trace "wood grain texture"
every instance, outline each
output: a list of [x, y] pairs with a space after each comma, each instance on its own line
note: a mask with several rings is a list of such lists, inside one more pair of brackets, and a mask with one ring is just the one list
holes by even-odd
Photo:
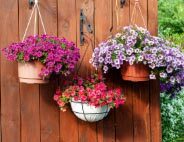
[[154, 80], [156, 81], [151, 81], [150, 84], [150, 119], [151, 135], [151, 141], [154, 142], [162, 142], [162, 136], [161, 121], [160, 104], [160, 85], [159, 80]]
[[[150, 123], [149, 100], [149, 82], [144, 82], [140, 83], [141, 82], [132, 84], [133, 86], [133, 90], [132, 88], [133, 94], [133, 115], [134, 133], [134, 140], [135, 142], [146, 141], [144, 142], [150, 141]], [[139, 1], [139, 3], [144, 19], [145, 20], [141, 19], [141, 14], [139, 10], [137, 8], [134, 17], [135, 19], [135, 23], [136, 25], [144, 27], [144, 23], [145, 22], [146, 25], [145, 29], [147, 26], [147, 4], [147, 0], [141, 0], [143, 1]], [[132, 15], [132, 11], [135, 4], [135, 2], [134, 0], [130, 0], [130, 16]]]
[[123, 28], [121, 27], [128, 26], [130, 23], [130, 0], [126, 0], [124, 5], [125, 6], [121, 7], [120, 2], [120, 0], [113, 0], [113, 32], [115, 33], [120, 30]]
[[21, 84], [20, 92], [21, 96], [21, 141], [24, 142], [40, 142], [40, 117], [39, 112], [40, 114], [39, 105], [39, 92], [38, 85], [34, 85], [34, 88], [32, 85], [30, 86], [26, 84]]
[[133, 116], [134, 134], [134, 142], [142, 142], [140, 141], [149, 142], [150, 140], [150, 120], [149, 103], [149, 80], [148, 82], [134, 83], [133, 86], [132, 90], [133, 100]]
[[[94, 45], [94, 31], [91, 33], [88, 32], [86, 26], [87, 25], [86, 22], [83, 26], [84, 32], [84, 43], [82, 46], [80, 43], [80, 10], [82, 9], [86, 18], [87, 22], [90, 23], [93, 28], [94, 28], [94, 0], [77, 0], [76, 2], [77, 14], [76, 18], [77, 22], [77, 45], [80, 49], [81, 58], [79, 62], [78, 69], [79, 67], [79, 75], [82, 75], [83, 77], [87, 77], [85, 76], [90, 75], [93, 69], [89, 62], [90, 59], [93, 51]], [[96, 123], [89, 123], [79, 120], [79, 142], [95, 142], [97, 141], [96, 128]]]
[[[150, 115], [151, 137], [151, 141], [154, 142], [161, 142], [162, 140], [161, 120], [160, 105], [160, 85], [159, 80], [155, 80], [157, 81], [151, 81], [150, 84]], [[151, 34], [156, 36], [158, 32], [158, 1], [156, 0], [148, 0], [148, 30], [149, 30]]]
[[[68, 1], [64, 0], [59, 0], [58, 3], [58, 33], [59, 37], [64, 37], [71, 41], [76, 42], [77, 37], [76, 33], [77, 31], [76, 20], [77, 22], [76, 15], [76, 0], [72, 0]], [[78, 120], [74, 115], [72, 111], [68, 108], [67, 112], [60, 112], [60, 141], [63, 142], [78, 142]], [[62, 81], [61, 79], [60, 86], [63, 87]], [[72, 136], [68, 136], [69, 133], [73, 135]]]
[[[2, 130], [1, 132], [2, 136], [0, 140], [0, 141], [5, 142], [20, 142], [20, 105], [19, 86], [17, 74], [17, 65], [16, 63], [7, 61], [3, 55], [1, 55], [1, 126]], [[0, 39], [0, 47], [3, 48], [8, 46], [11, 42], [15, 42], [18, 41], [18, 4], [17, 0], [11, 0], [7, 1], [1, 0], [0, 11], [0, 32], [1, 30]]]
[[[127, 99], [125, 105], [116, 110], [112, 110], [104, 120], [96, 123], [90, 123], [79, 120], [74, 115], [70, 108], [64, 113], [59, 111], [57, 104], [53, 100], [54, 91], [58, 85], [62, 87], [62, 80], [66, 80], [67, 78], [52, 80], [49, 84], [41, 85], [36, 85], [18, 84], [17, 64], [9, 62], [1, 55], [1, 113], [1, 119], [2, 137], [0, 141], [5, 142], [151, 142], [161, 142], [161, 121], [160, 117], [159, 84], [159, 80], [155, 81], [136, 83], [122, 81], [120, 71], [114, 70], [110, 71], [106, 76], [108, 85], [115, 87], [122, 87], [124, 93]], [[120, 8], [120, 0], [40, 0], [39, 2], [41, 11], [45, 25], [47, 33], [53, 35], [57, 35], [60, 37], [65, 37], [69, 40], [75, 41], [80, 49], [81, 57], [80, 61], [78, 65], [80, 75], [86, 76], [94, 72], [94, 68], [89, 63], [93, 49], [100, 42], [108, 38], [108, 36], [114, 34], [124, 26], [129, 25], [131, 15], [135, 0], [126, 0], [124, 7]], [[25, 30], [27, 22], [31, 12], [27, 1], [23, 0], [11, 0], [5, 1], [1, 0], [0, 11], [0, 25], [0, 30], [3, 34], [0, 35], [0, 48], [4, 47], [14, 41], [21, 40]], [[153, 35], [157, 34], [157, 0], [141, 0], [140, 4], [148, 29]], [[80, 11], [82, 8], [87, 20], [93, 27], [93, 33], [89, 33], [84, 24], [84, 34], [85, 38], [84, 45], [80, 45]], [[143, 22], [137, 12], [135, 25], [143, 26]], [[33, 35], [33, 21], [32, 19], [27, 35]], [[39, 20], [38, 27], [38, 33], [44, 33]]]
[[[133, 16], [134, 19], [135, 17], [135, 19], [134, 23], [130, 23], [133, 24], [137, 24], [135, 25], [140, 26], [142, 27], [147, 28], [147, 24], [148, 15], [147, 10], [148, 10], [147, 3], [148, 5], [147, 0], [139, 0], [140, 10], [141, 8], [142, 14], [142, 15], [144, 18], [144, 22], [142, 18], [141, 15], [141, 13], [138, 9], [137, 7], [135, 13]], [[133, 9], [135, 4], [135, 0], [130, 0], [130, 20], [132, 19], [131, 15], [132, 16]], [[145, 21], [145, 23], [146, 27], [144, 27], [144, 24]]]
[[[87, 76], [87, 75], [91, 74], [92, 70], [94, 70], [94, 69], [89, 62], [90, 59], [93, 51], [94, 45], [94, 0], [77, 0], [76, 3], [76, 11], [77, 15], [76, 18], [77, 22], [77, 44], [80, 49], [80, 54], [81, 56], [78, 67], [79, 69], [79, 74], [83, 76]], [[81, 45], [80, 40], [80, 10], [83, 10], [83, 12], [86, 17], [87, 22], [90, 23], [92, 28], [93, 28], [93, 32], [91, 33], [90, 34], [87, 30], [87, 24], [86, 22], [83, 26], [84, 36], [84, 43], [85, 44]]]
[[148, 0], [148, 29], [152, 35], [158, 36], [157, 35], [158, 31], [158, 1], [156, 0]]
[[[111, 34], [112, 36], [113, 24], [113, 1], [111, 0], [103, 0], [99, 1], [95, 1], [95, 46], [99, 46], [97, 45], [104, 40], [106, 40]], [[112, 110], [107, 117], [103, 120], [97, 123], [97, 134], [98, 142], [114, 142], [115, 140], [115, 132], [114, 121], [115, 123], [114, 114], [115, 112]], [[113, 84], [109, 78], [108, 80], [108, 84]]]
[[[51, 79], [49, 83], [50, 84], [40, 85], [40, 119], [41, 127], [41, 142], [59, 142], [59, 121], [60, 119], [59, 110], [55, 102], [53, 99], [54, 92], [56, 88], [57, 84], [57, 79], [56, 81]], [[57, 0], [40, 0], [39, 3], [41, 13], [46, 30], [47, 34], [57, 36], [57, 11]], [[43, 28], [41, 24], [41, 22], [39, 22], [39, 34], [43, 34]]]
[[126, 98], [126, 101], [124, 105], [117, 109], [116, 114], [116, 142], [133, 142], [133, 93], [132, 89], [133, 89], [131, 82], [129, 82], [121, 81], [123, 92]]
[[[39, 85], [35, 84], [34, 85], [28, 84], [20, 84], [20, 88], [21, 104], [21, 141], [24, 142], [40, 142], [40, 108]], [[28, 20], [30, 16], [31, 10], [28, 5], [27, 1], [23, 0], [19, 0], [19, 35], [21, 40], [27, 25]], [[31, 22], [31, 24], [28, 30], [27, 36], [35, 34], [34, 33], [34, 22], [33, 24], [34, 19], [34, 17]]]
[[[113, 82], [117, 82], [115, 84], [116, 87], [121, 87], [126, 98], [126, 103], [122, 106], [116, 110], [116, 115], [115, 113], [116, 122], [115, 120], [116, 126], [116, 142], [133, 142], [133, 107], [132, 84], [131, 82], [122, 81], [122, 79], [120, 71], [116, 73], [116, 80]], [[114, 2], [113, 0], [113, 33], [115, 34], [125, 26], [129, 25], [130, 19], [130, 0], [127, 0], [122, 8], [119, 0], [115, 0]]]

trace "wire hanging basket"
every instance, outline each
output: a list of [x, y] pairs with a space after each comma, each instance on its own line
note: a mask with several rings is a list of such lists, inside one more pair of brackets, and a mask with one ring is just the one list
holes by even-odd
[[105, 118], [108, 114], [110, 110], [110, 107], [107, 105], [101, 107], [97, 107], [89, 105], [88, 103], [84, 103], [80, 101], [75, 101], [73, 100], [70, 102], [72, 110], [76, 116], [80, 119], [84, 121], [91, 122], [96, 122], [101, 120]]

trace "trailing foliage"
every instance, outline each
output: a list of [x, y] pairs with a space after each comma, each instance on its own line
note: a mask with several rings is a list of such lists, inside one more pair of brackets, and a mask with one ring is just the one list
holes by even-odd
[[[184, 49], [184, 0], [159, 0], [159, 34], [160, 36], [169, 40], [182, 47], [183, 51]], [[183, 142], [184, 140], [184, 92], [181, 92], [181, 95], [177, 95], [177, 97], [176, 98], [171, 100], [169, 97], [165, 97], [165, 95], [161, 95], [161, 102], [162, 122], [162, 126], [163, 142]]]
[[150, 79], [156, 79], [156, 76], [159, 75], [161, 84], [160, 85], [162, 94], [164, 92], [173, 96], [177, 95], [180, 90], [184, 87], [184, 54], [174, 45], [169, 42], [158, 37], [151, 36], [149, 32], [145, 29], [141, 27], [132, 26], [125, 27], [118, 33], [114, 36], [102, 42], [95, 48], [91, 58], [90, 63], [96, 68], [102, 68], [105, 74], [111, 68], [120, 69], [124, 63], [128, 63], [129, 65], [138, 64], [143, 64], [149, 67], [150, 73]]
[[184, 140], [184, 90], [181, 94], [181, 95], [176, 96], [176, 98], [175, 99], [171, 99], [169, 96], [167, 97], [163, 93], [161, 96], [161, 106], [162, 124], [162, 132], [163, 142], [183, 142]]

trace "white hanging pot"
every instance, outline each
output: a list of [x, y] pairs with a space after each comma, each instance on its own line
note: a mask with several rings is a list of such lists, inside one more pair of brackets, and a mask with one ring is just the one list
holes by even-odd
[[106, 117], [108, 114], [110, 110], [110, 107], [107, 105], [102, 107], [98, 107], [92, 106], [87, 103], [83, 103], [80, 101], [75, 101], [73, 100], [70, 102], [72, 110], [76, 116], [80, 119], [84, 121], [93, 122], [99, 121]]

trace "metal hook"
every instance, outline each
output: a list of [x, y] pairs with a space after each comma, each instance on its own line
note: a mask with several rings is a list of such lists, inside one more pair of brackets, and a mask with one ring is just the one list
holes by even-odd
[[92, 25], [88, 22], [86, 17], [83, 11], [83, 9], [81, 9], [80, 12], [80, 44], [83, 45], [84, 43], [84, 33], [83, 28], [85, 24], [86, 26], [86, 28], [89, 33], [93, 33], [93, 29]]
[[120, 4], [121, 8], [123, 8], [126, 2], [126, 0], [120, 0]]
[[35, 3], [35, 0], [28, 0], [30, 10], [34, 5]]

